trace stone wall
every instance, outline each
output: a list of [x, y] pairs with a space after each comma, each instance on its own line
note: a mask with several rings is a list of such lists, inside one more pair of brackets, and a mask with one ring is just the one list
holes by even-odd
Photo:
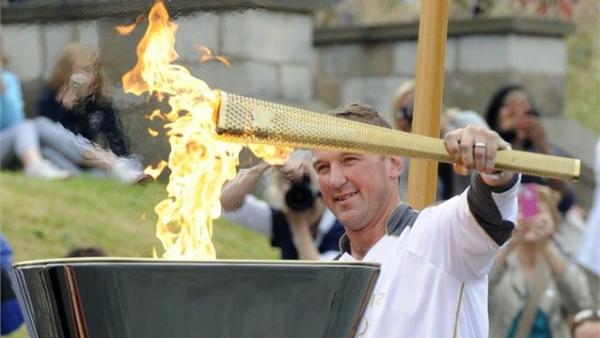
[[[210, 87], [248, 96], [311, 106], [312, 92], [312, 3], [304, 1], [257, 0], [253, 1], [231, 0], [201, 2], [183, 0], [167, 3], [167, 8], [174, 16], [178, 26], [176, 47], [179, 57], [177, 62], [187, 67], [193, 75], [204, 80]], [[142, 23], [131, 35], [123, 36], [116, 34], [115, 26], [132, 23], [139, 14], [147, 14], [150, 1], [137, 1], [86, 3], [76, 2], [57, 5], [40, 5], [24, 3], [4, 8], [2, 15], [2, 32], [5, 53], [9, 63], [7, 68], [17, 74], [23, 83], [27, 115], [35, 116], [35, 101], [40, 87], [49, 76], [55, 61], [64, 46], [76, 40], [88, 44], [99, 49], [107, 86], [121, 115], [133, 152], [144, 155], [146, 162], [155, 162], [168, 156], [168, 145], [165, 138], [151, 139], [147, 133], [147, 127], [152, 126], [143, 116], [151, 110], [144, 97], [137, 97], [123, 92], [120, 78], [136, 63], [135, 49], [147, 26]], [[226, 55], [233, 64], [230, 68], [216, 62], [200, 63], [197, 45], [207, 46], [216, 54]]]
[[[508, 82], [518, 82], [524, 84], [531, 92], [544, 116], [557, 116], [562, 107], [566, 66], [566, 46], [564, 38], [574, 27], [564, 22], [522, 18], [495, 18], [449, 22], [445, 61], [445, 105], [483, 112], [491, 95], [496, 88]], [[315, 29], [316, 64], [315, 97], [333, 105], [352, 100], [366, 101], [383, 112], [388, 112], [394, 92], [403, 81], [414, 77], [416, 64], [418, 23], [383, 26], [323, 29]]]

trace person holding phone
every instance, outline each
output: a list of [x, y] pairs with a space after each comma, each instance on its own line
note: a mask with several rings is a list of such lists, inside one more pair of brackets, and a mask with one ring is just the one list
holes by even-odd
[[519, 196], [519, 211], [516, 228], [511, 242], [498, 256], [490, 274], [489, 304], [490, 322], [490, 338], [570, 337], [570, 331], [563, 314], [572, 315], [590, 305], [590, 291], [584, 274], [577, 266], [565, 258], [553, 240], [553, 236], [560, 221], [560, 215], [556, 206], [560, 197], [558, 193], [546, 186], [534, 184], [522, 184]]
[[38, 100], [38, 114], [59, 123], [72, 132], [80, 135], [91, 141], [96, 142], [99, 135], [104, 134], [110, 150], [118, 156], [128, 156], [129, 152], [126, 142], [121, 121], [108, 95], [106, 95], [100, 71], [100, 61], [96, 51], [91, 47], [77, 43], [73, 43], [65, 46], [54, 67], [48, 85], [44, 87]]

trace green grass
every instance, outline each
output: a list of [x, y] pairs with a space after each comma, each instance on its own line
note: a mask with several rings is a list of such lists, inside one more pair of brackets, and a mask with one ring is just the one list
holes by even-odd
[[[1, 172], [0, 177], [0, 229], [9, 241], [14, 251], [15, 261], [63, 257], [69, 249], [78, 246], [88, 246], [93, 245], [103, 247], [111, 256], [126, 257], [152, 257], [152, 247], [156, 247], [158, 253], [162, 253], [162, 246], [155, 236], [155, 228], [156, 216], [153, 210], [155, 204], [166, 197], [165, 186], [159, 183], [151, 183], [141, 186], [126, 186], [114, 181], [83, 176], [63, 181], [49, 181], [29, 178], [17, 173]], [[267, 238], [251, 231], [223, 220], [217, 220], [214, 229], [214, 240], [218, 258], [243, 259], [275, 259], [279, 256], [278, 252], [270, 247]], [[23, 327], [10, 337], [19, 338], [27, 337], [26, 329]]]

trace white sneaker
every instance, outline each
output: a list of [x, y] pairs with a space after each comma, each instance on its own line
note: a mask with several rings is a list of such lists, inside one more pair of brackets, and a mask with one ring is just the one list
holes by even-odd
[[114, 177], [123, 183], [130, 184], [140, 183], [145, 180], [146, 176], [143, 170], [141, 163], [137, 159], [133, 158], [119, 158], [111, 169], [110, 173]]
[[48, 179], [65, 179], [71, 176], [70, 172], [56, 167], [53, 163], [45, 159], [33, 165], [27, 166], [24, 170], [25, 175], [33, 177]]

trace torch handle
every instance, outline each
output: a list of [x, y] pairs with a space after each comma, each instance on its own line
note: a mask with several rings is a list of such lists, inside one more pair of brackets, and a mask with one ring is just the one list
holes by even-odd
[[[221, 101], [216, 120], [218, 137], [229, 142], [272, 145], [299, 148], [325, 149], [338, 151], [370, 153], [421, 158], [444, 162], [453, 163], [453, 159], [446, 150], [443, 140], [436, 138], [413, 134], [300, 109], [228, 93], [220, 92]], [[576, 159], [512, 150], [498, 150], [495, 169], [515, 171], [533, 175], [559, 179], [578, 179], [580, 172], [580, 161]]]

